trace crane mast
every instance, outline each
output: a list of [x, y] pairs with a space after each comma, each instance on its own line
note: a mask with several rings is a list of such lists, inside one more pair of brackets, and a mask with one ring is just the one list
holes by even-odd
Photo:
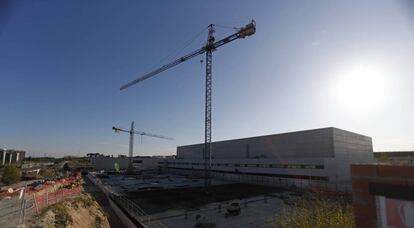
[[204, 180], [205, 182], [205, 186], [209, 186], [211, 181], [211, 165], [212, 153], [211, 134], [212, 134], [211, 130], [211, 126], [212, 118], [211, 120], [212, 86], [212, 56], [214, 40], [214, 36], [213, 35], [215, 31], [213, 25], [210, 23], [208, 33], [208, 39], [206, 47], [206, 80], [205, 103], [205, 137], [204, 152], [203, 156], [204, 160], [205, 176]]
[[209, 186], [211, 182], [211, 172], [212, 150], [212, 131], [211, 127], [212, 121], [211, 115], [212, 93], [212, 54], [218, 47], [240, 38], [245, 38], [256, 33], [256, 25], [254, 19], [250, 23], [240, 29], [235, 33], [215, 42], [214, 33], [214, 25], [210, 24], [208, 27], [208, 36], [206, 45], [197, 50], [196, 50], [169, 63], [164, 65], [159, 68], [144, 75], [122, 86], [119, 90], [123, 90], [131, 86], [154, 76], [179, 64], [199, 55], [206, 53], [206, 77], [205, 100], [205, 140], [203, 153], [205, 181], [205, 186]]

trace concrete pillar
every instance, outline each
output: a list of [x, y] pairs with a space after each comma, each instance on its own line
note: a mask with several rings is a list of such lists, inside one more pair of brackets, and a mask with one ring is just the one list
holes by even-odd
[[1, 165], [5, 165], [6, 151], [7, 150], [3, 150], [2, 155]]

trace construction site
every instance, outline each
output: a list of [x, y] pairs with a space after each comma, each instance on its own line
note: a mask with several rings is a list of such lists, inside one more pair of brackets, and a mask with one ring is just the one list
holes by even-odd
[[205, 188], [203, 178], [191, 176], [162, 174], [158, 175], [149, 174], [130, 176], [115, 174], [104, 175], [91, 172], [87, 177], [106, 194], [112, 206], [126, 227], [172, 227], [176, 226], [183, 227], [212, 227], [225, 227], [231, 225], [242, 227], [274, 227], [274, 221], [277, 214], [293, 203], [294, 199], [299, 198], [303, 193], [298, 191], [266, 186], [217, 180], [211, 180], [211, 185]]
[[116, 132], [129, 134], [129, 156], [109, 157], [94, 155], [90, 157], [94, 172], [89, 172], [86, 178], [105, 194], [111, 206], [125, 227], [267, 227], [275, 227], [276, 217], [304, 196], [312, 198], [321, 193], [343, 201], [349, 200], [351, 185], [349, 165], [356, 162], [372, 162], [372, 138], [335, 128], [326, 128], [217, 142], [212, 142], [212, 108], [212, 54], [218, 48], [230, 42], [254, 35], [256, 31], [256, 22], [252, 22], [241, 28], [237, 32], [218, 41], [214, 37], [215, 25], [209, 24], [207, 42], [204, 46], [182, 57], [122, 86], [121, 90], [126, 89], [201, 54], [206, 54], [205, 115], [204, 123], [205, 131], [204, 144], [178, 146], [176, 155], [171, 157], [145, 157], [134, 156], [134, 135], [146, 136], [167, 140], [173, 140], [173, 138], [136, 130], [132, 121], [130, 129], [115, 127], [111, 128]]
[[6, 54], [0, 59], [3, 93], [1, 123], [0, 176], [0, 227], [198, 228], [309, 227], [349, 228], [382, 227], [414, 227], [414, 154], [412, 136], [412, 87], [411, 56], [414, 52], [411, 14], [412, 4], [389, 2], [302, 2], [225, 2], [221, 1], [125, 2], [102, 1], [91, 3], [80, 1], [59, 3], [47, 1], [18, 3], [0, 3], [0, 49]]

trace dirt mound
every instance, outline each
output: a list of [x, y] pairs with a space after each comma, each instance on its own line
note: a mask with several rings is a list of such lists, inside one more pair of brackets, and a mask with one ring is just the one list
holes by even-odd
[[31, 221], [26, 227], [61, 227], [92, 228], [98, 227], [105, 228], [109, 228], [110, 226], [107, 218], [103, 211], [96, 201], [88, 194], [83, 193], [77, 197], [70, 199], [64, 201], [50, 206], [39, 216]]

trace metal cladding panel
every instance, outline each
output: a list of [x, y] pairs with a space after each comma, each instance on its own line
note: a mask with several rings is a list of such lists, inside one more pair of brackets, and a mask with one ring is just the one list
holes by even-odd
[[357, 154], [364, 153], [369, 153], [373, 158], [372, 140], [370, 137], [350, 132], [335, 128], [334, 131], [334, 140], [333, 140], [335, 152], [338, 153], [351, 153], [355, 155]]
[[366, 163], [373, 162], [374, 158], [372, 140], [370, 137], [358, 134], [335, 128], [334, 131], [334, 150], [336, 155], [346, 155], [350, 163]]
[[[299, 157], [303, 158], [332, 157], [334, 156], [333, 149], [333, 128], [322, 128], [324, 129], [319, 129], [295, 132], [256, 137], [214, 142], [213, 145], [213, 159], [219, 159], [253, 158], [292, 158]], [[177, 148], [177, 157], [180, 158], [193, 159], [202, 158], [203, 152], [204, 144], [194, 144], [196, 145], [181, 146]]]

